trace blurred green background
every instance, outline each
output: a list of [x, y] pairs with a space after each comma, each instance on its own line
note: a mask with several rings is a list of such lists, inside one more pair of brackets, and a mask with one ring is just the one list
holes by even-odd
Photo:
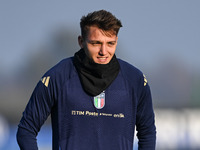
[[[75, 52], [79, 50], [77, 39], [80, 32], [79, 22], [81, 17], [86, 14], [95, 10], [105, 9], [111, 12], [122, 21], [123, 26], [120, 30], [118, 44], [116, 53], [117, 57], [125, 60], [142, 70], [146, 76], [151, 87], [152, 94], [156, 117], [157, 133], [157, 150], [174, 150], [183, 149], [187, 150], [200, 149], [200, 53], [200, 0], [169, 0], [165, 1], [157, 0], [145, 0], [137, 1], [133, 0], [121, 1], [104, 0], [98, 1], [92, 1], [88, 0], [84, 1], [60, 1], [49, 1], [45, 0], [41, 1], [27, 1], [23, 0], [13, 1], [0, 0], [0, 4], [0, 114], [0, 149], [5, 150], [18, 149], [15, 137], [17, 126], [27, 103], [35, 86], [45, 72], [65, 57], [73, 56]], [[51, 149], [51, 134], [50, 121], [48, 120], [39, 134], [38, 139], [40, 149]]]

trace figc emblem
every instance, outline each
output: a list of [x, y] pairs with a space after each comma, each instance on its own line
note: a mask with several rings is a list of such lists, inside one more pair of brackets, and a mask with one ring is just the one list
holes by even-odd
[[98, 95], [94, 97], [94, 106], [98, 109], [102, 109], [105, 105], [105, 92], [104, 91]]

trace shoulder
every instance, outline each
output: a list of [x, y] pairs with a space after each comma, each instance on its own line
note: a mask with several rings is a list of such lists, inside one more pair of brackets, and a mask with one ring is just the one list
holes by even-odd
[[62, 60], [54, 66], [49, 70], [47, 71], [50, 73], [56, 73], [65, 72], [69, 72], [72, 68], [73, 70], [73, 57], [70, 57]]
[[146, 78], [144, 74], [141, 70], [130, 64], [120, 59], [118, 59], [118, 61], [120, 65], [120, 69], [122, 74], [124, 78], [128, 83], [131, 87], [141, 87], [139, 88], [147, 87], [148, 83]]
[[51, 72], [58, 72], [67, 71], [69, 68], [70, 70], [72, 66], [73, 68], [73, 57], [70, 57], [62, 60], [48, 71]]
[[120, 59], [118, 59], [118, 61], [120, 65], [120, 69], [123, 76], [124, 80], [126, 80], [126, 81], [130, 87], [134, 88], [135, 91], [139, 93], [137, 94], [140, 95], [145, 91], [149, 91], [149, 86], [146, 78], [142, 71], [137, 68], [134, 66]]
[[66, 80], [70, 78], [74, 75], [75, 75], [75, 68], [73, 64], [73, 57], [70, 57], [62, 60], [57, 64], [50, 69], [45, 73], [43, 77], [45, 77], [49, 76], [51, 79], [52, 80], [56, 80], [56, 82], [64, 82], [64, 80]]
[[139, 79], [142, 77], [143, 79], [143, 74], [141, 70], [140, 70], [136, 67], [125, 61], [120, 59], [118, 59], [119, 65], [120, 63], [120, 68], [123, 75], [127, 77], [126, 78], [133, 80], [134, 79], [138, 80]]

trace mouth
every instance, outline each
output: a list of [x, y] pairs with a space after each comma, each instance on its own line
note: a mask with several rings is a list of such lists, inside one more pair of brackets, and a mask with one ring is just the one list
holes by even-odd
[[108, 58], [106, 57], [97, 57], [98, 62], [101, 63], [106, 63]]

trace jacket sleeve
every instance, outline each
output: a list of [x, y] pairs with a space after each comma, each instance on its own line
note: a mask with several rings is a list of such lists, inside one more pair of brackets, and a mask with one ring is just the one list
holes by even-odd
[[155, 150], [156, 140], [156, 130], [154, 117], [154, 113], [153, 108], [151, 95], [150, 88], [148, 84], [145, 76], [141, 78], [139, 93], [139, 99], [137, 107], [136, 123], [136, 127], [138, 140], [138, 150]]
[[38, 133], [39, 132], [41, 127], [49, 115], [54, 102], [52, 99], [53, 99], [51, 95], [52, 95], [51, 87], [52, 85], [50, 76], [46, 77], [43, 77], [39, 82], [34, 90], [30, 99], [28, 103], [18, 126], [17, 137], [17, 141], [19, 146], [21, 150], [36, 150], [38, 149], [37, 142], [36, 138]]

